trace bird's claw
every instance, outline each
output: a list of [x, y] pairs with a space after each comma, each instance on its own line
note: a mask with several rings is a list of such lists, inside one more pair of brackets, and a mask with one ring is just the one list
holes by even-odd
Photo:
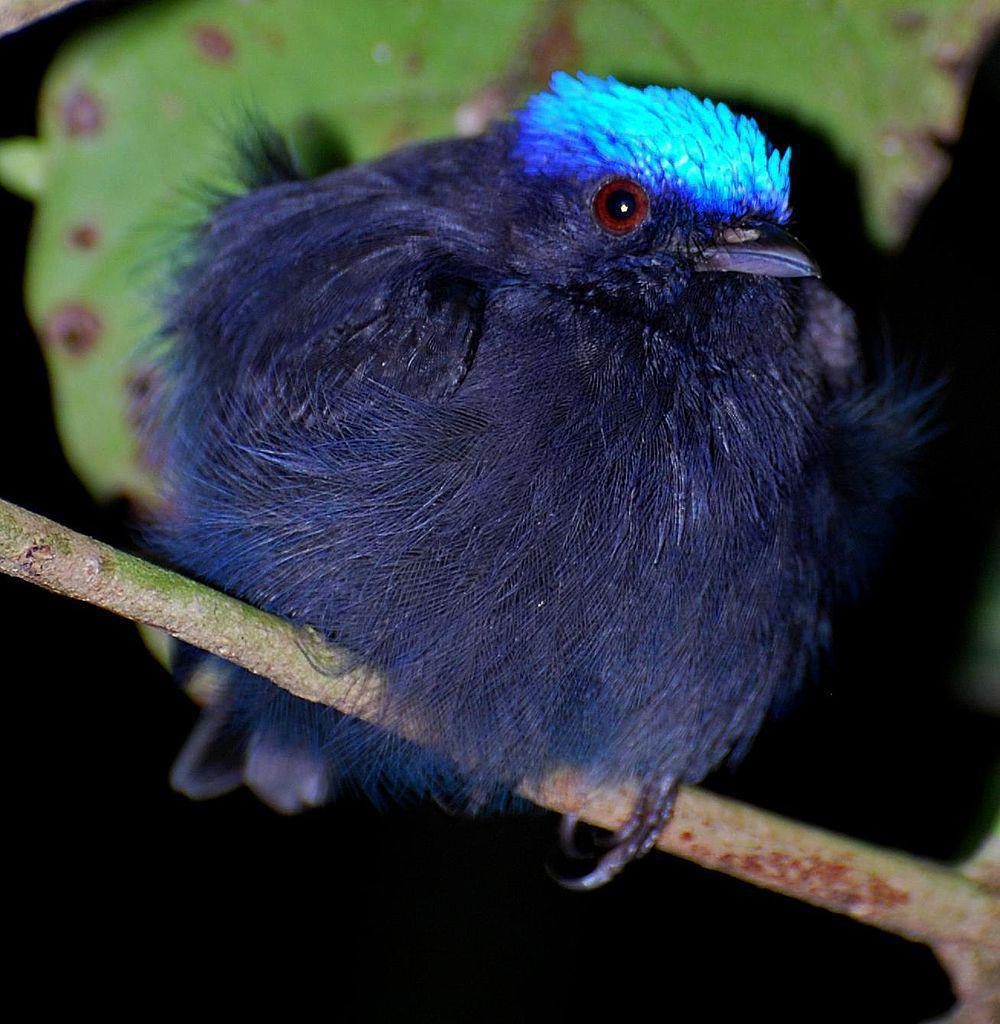
[[581, 817], [577, 814], [563, 814], [559, 822], [559, 849], [567, 858], [575, 860], [584, 860], [591, 859], [593, 854], [587, 851], [578, 841], [578, 831]]
[[[654, 846], [658, 837], [671, 817], [677, 790], [677, 780], [668, 776], [656, 784], [644, 788], [629, 819], [615, 832], [594, 839], [594, 845], [606, 848], [590, 871], [581, 876], [569, 877], [550, 869], [553, 878], [564, 888], [579, 891], [589, 890], [603, 886], [631, 862], [645, 856]], [[562, 816], [559, 829], [559, 844], [563, 854], [572, 859], [587, 859], [588, 854], [582, 851], [577, 841], [579, 815], [570, 814]]]

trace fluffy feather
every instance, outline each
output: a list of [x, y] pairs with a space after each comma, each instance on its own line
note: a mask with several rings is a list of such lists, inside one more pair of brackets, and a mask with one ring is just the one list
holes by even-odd
[[[578, 166], [524, 167], [525, 152], [576, 159], [578, 130], [548, 113], [556, 100], [535, 99], [517, 124], [498, 124], [481, 138], [421, 145], [311, 181], [273, 181], [215, 209], [192, 243], [194, 254], [166, 305], [167, 386], [150, 420], [150, 440], [166, 468], [167, 509], [151, 539], [169, 561], [257, 605], [314, 626], [386, 675], [388, 717], [417, 723], [429, 739], [420, 750], [382, 730], [302, 702], [245, 673], [232, 672], [207, 726], [177, 763], [175, 784], [197, 796], [242, 778], [281, 810], [298, 810], [350, 784], [376, 794], [415, 790], [474, 807], [496, 805], [514, 784], [571, 765], [596, 781], [698, 780], [755, 732], [774, 701], [797, 685], [827, 638], [829, 605], [862, 573], [897, 480], [896, 461], [907, 409], [861, 382], [849, 312], [820, 282], [692, 271], [699, 247], [749, 207], [780, 221], [787, 207], [787, 159], [761, 158], [755, 125], [676, 94], [555, 78], [553, 96], [580, 109], [603, 88], [625, 115], [674, 105], [650, 142], [663, 154], [681, 115], [704, 128], [705, 170], [730, 158], [732, 145], [750, 145], [713, 201], [681, 192], [668, 174], [652, 192], [650, 222], [624, 240], [602, 234], [589, 212], [595, 186], [620, 165], [597, 166], [599, 146]], [[615, 128], [619, 140], [648, 131], [642, 118]]]

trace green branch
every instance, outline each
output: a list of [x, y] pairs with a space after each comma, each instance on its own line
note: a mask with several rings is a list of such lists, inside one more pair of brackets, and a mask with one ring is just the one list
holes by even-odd
[[[977, 856], [969, 873], [853, 840], [687, 786], [657, 847], [697, 863], [932, 946], [951, 975], [965, 1021], [991, 1020], [1000, 1003], [1000, 902], [989, 879], [996, 877], [996, 851]], [[324, 643], [318, 635], [214, 590], [74, 532], [44, 518], [0, 500], [0, 571], [163, 630], [267, 678], [295, 695], [371, 721], [378, 721], [382, 683], [376, 673], [356, 668], [337, 671], [348, 663], [343, 652]], [[567, 773], [523, 794], [540, 805], [562, 813], [577, 813], [594, 825], [613, 830], [626, 820], [636, 795], [628, 787], [591, 789]], [[420, 737], [403, 727], [402, 731], [419, 743]]]

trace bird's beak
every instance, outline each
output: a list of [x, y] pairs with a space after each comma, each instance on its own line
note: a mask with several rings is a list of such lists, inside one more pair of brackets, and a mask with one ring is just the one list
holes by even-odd
[[771, 277], [820, 277], [820, 269], [807, 251], [794, 237], [776, 226], [767, 224], [748, 229], [734, 229], [727, 233], [722, 242], [703, 251], [696, 258], [694, 270], [706, 272], [736, 272]]

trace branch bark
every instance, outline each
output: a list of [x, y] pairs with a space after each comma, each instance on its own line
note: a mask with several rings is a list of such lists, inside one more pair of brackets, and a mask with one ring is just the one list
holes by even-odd
[[[690, 787], [683, 788], [672, 819], [657, 843], [658, 848], [753, 883], [932, 946], [954, 979], [956, 992], [969, 1010], [996, 1006], [1000, 950], [1000, 899], [982, 880], [981, 864], [970, 873], [850, 839]], [[314, 631], [303, 629], [203, 585], [108, 546], [0, 500], [0, 571], [158, 628], [268, 678], [295, 695], [377, 722], [382, 682], [374, 671], [354, 668], [338, 672], [347, 662], [344, 652], [325, 643]], [[589, 789], [568, 772], [522, 794], [542, 806], [563, 813], [578, 813], [593, 825], [614, 830], [626, 820], [636, 795], [626, 787]]]
[[81, 0], [0, 0], [0, 36], [13, 32], [43, 18], [83, 1]]

